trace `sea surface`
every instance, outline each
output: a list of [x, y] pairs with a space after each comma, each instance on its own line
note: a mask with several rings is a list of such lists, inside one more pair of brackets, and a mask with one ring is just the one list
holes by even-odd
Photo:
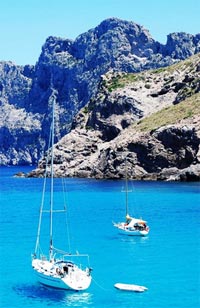
[[[82, 292], [75, 292], [52, 289], [42, 286], [37, 282], [31, 267], [31, 255], [34, 251], [42, 186], [42, 179], [18, 178], [12, 176], [19, 171], [27, 171], [31, 169], [27, 167], [0, 167], [0, 256], [1, 260], [0, 273], [0, 307], [7, 308], [31, 307], [36, 308], [54, 307], [125, 308], [129, 307], [142, 308], [188, 308], [199, 307], [200, 303], [200, 197], [200, 183], [142, 182], [137, 181], [131, 182], [132, 191], [129, 195], [130, 207], [130, 213], [147, 220], [151, 230], [147, 238], [119, 235], [112, 222], [124, 221], [125, 205], [125, 196], [122, 191], [123, 181], [110, 180], [66, 179], [68, 199], [67, 200], [70, 220], [71, 240], [71, 247], [81, 253], [88, 253], [90, 257], [90, 265], [93, 269], [92, 275], [93, 279], [89, 289]], [[136, 284], [145, 286], [149, 289], [145, 293], [126, 292], [115, 289], [114, 284], [119, 282]], [[56, 179], [56, 197], [60, 198], [62, 191]], [[64, 230], [60, 228], [61, 238]]]

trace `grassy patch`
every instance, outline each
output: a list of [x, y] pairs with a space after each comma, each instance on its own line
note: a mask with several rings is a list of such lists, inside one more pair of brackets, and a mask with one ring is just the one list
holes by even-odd
[[[196, 69], [197, 63], [199, 63], [200, 59], [200, 53], [193, 56], [188, 59], [179, 62], [170, 66], [162, 67], [152, 70], [146, 71], [139, 73], [119, 73], [118, 75], [116, 72], [110, 80], [104, 80], [102, 83], [103, 86], [107, 87], [108, 91], [111, 92], [119, 88], [123, 88], [127, 86], [129, 84], [134, 83], [140, 81], [145, 81], [146, 77], [145, 76], [148, 71], [150, 76], [152, 73], [155, 77], [156, 74], [162, 74], [167, 77], [166, 78], [175, 71], [184, 71], [186, 68], [191, 67], [190, 72], [194, 72]], [[167, 81], [166, 79], [166, 83], [170, 83], [173, 81], [174, 77], [172, 75]], [[146, 80], [146, 87], [149, 87], [148, 82], [148, 80]]]
[[152, 131], [162, 126], [168, 125], [170, 124], [174, 124], [183, 119], [189, 118], [195, 115], [200, 115], [200, 93], [199, 93], [190, 97], [178, 104], [165, 108], [138, 122], [135, 126], [136, 129], [145, 132]]
[[123, 88], [129, 84], [132, 83], [136, 82], [140, 80], [144, 80], [145, 79], [143, 75], [144, 74], [138, 73], [140, 74], [129, 73], [125, 73], [114, 77], [110, 80], [106, 82], [106, 87], [107, 87], [109, 92], [111, 92], [119, 88]]
[[150, 70], [152, 74], [157, 74], [165, 72], [166, 73], [172, 73], [179, 70], [183, 71], [188, 68], [190, 67], [191, 68], [190, 71], [191, 73], [195, 71], [196, 69], [196, 65], [200, 60], [200, 53], [197, 54], [192, 56], [187, 59], [174, 64], [173, 65], [159, 68], [158, 69]]

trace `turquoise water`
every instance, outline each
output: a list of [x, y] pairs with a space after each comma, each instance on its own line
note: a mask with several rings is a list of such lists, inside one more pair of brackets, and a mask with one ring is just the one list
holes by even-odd
[[[38, 218], [38, 213], [41, 196], [42, 179], [31, 179], [15, 178], [11, 176], [23, 168], [0, 168], [0, 200], [1, 204], [0, 221], [0, 256], [1, 260], [0, 275], [1, 280], [0, 291], [0, 307], [9, 307], [13, 308], [24, 307], [42, 308], [49, 307], [105, 307], [114, 308], [118, 307], [157, 308], [188, 308], [200, 306], [200, 264], [199, 260], [200, 250], [200, 230], [199, 223], [200, 201], [200, 183], [134, 182], [133, 193], [129, 194], [130, 203], [136, 214], [147, 220], [150, 227], [150, 232], [148, 238], [130, 237], [118, 234], [116, 229], [112, 225], [112, 221], [120, 221], [124, 215], [124, 195], [121, 191], [123, 181], [103, 181], [80, 179], [67, 179], [70, 226], [72, 237], [72, 248], [76, 249], [81, 253], [88, 253], [90, 257], [90, 265], [93, 269], [93, 280], [89, 289], [83, 293], [57, 290], [41, 286], [37, 282], [31, 268], [31, 254], [34, 249]], [[116, 290], [113, 286], [116, 282], [139, 284], [147, 287], [149, 291], [142, 293], [133, 293]], [[56, 196], [59, 197], [62, 193], [56, 180]]]

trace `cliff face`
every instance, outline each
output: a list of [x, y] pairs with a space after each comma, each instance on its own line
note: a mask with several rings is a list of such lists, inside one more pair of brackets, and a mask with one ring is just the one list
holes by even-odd
[[[120, 178], [124, 177], [126, 157], [129, 178], [135, 179], [172, 180], [179, 180], [190, 181], [200, 180], [200, 80], [199, 76], [200, 64], [200, 54], [172, 66], [160, 69], [147, 71], [135, 74], [110, 72], [102, 77], [98, 93], [95, 100], [91, 100], [77, 115], [73, 123], [71, 132], [62, 138], [55, 146], [55, 175], [59, 177], [73, 176], [78, 177], [111, 178]], [[31, 172], [29, 176], [42, 176], [44, 172], [44, 158], [36, 170]]]
[[[149, 69], [167, 66], [200, 52], [200, 34], [195, 36], [185, 33], [177, 33], [169, 34], [166, 45], [161, 44], [153, 39], [147, 30], [135, 23], [112, 18], [102, 22], [99, 26], [82, 34], [74, 41], [53, 37], [49, 37], [42, 48], [42, 52], [35, 66], [17, 66], [9, 62], [0, 62], [0, 109], [1, 113], [0, 132], [0, 156], [1, 164], [35, 164], [42, 155], [47, 146], [50, 121], [49, 113], [50, 105], [50, 98], [53, 89], [57, 94], [56, 117], [60, 124], [57, 128], [56, 133], [57, 140], [70, 131], [73, 117], [89, 101], [94, 99], [97, 93], [101, 76], [112, 70], [116, 72], [137, 72]], [[136, 109], [127, 101], [126, 106], [134, 119], [138, 117]], [[117, 134], [113, 127], [113, 137]], [[90, 118], [91, 124], [95, 119]], [[124, 120], [124, 127], [128, 124]], [[142, 109], [138, 114], [142, 115]]]

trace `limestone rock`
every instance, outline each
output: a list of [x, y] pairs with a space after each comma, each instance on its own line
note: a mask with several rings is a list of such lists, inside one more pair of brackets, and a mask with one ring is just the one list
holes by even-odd
[[[100, 77], [110, 71], [132, 73], [154, 68], [165, 67], [184, 59], [199, 52], [200, 34], [194, 35], [183, 33], [177, 33], [169, 34], [166, 45], [161, 44], [153, 39], [148, 31], [138, 24], [114, 18], [109, 18], [87, 32], [80, 35], [73, 41], [65, 38], [49, 37], [43, 46], [41, 54], [35, 66], [18, 66], [10, 62], [0, 62], [0, 93], [1, 119], [9, 118], [8, 124], [5, 120], [0, 122], [0, 131], [1, 135], [0, 152], [1, 164], [35, 164], [42, 156], [48, 144], [48, 133], [51, 120], [50, 113], [50, 98], [53, 90], [57, 92], [56, 118], [57, 123], [56, 136], [57, 141], [70, 131], [74, 116], [91, 100], [95, 99], [99, 89]], [[137, 100], [122, 93], [116, 107], [114, 116], [110, 116], [110, 126], [105, 125], [103, 118], [98, 122], [104, 134], [105, 141], [118, 135], [122, 128], [127, 127], [134, 119], [145, 115], [145, 110], [138, 108]], [[191, 87], [185, 86], [191, 78], [189, 73], [187, 81], [179, 80], [174, 86], [179, 95], [175, 95], [177, 104], [183, 99], [186, 93], [190, 96]], [[158, 91], [150, 92], [149, 103], [154, 95], [157, 99], [158, 105], [166, 95], [171, 95], [167, 82]], [[127, 111], [124, 119], [120, 122], [118, 113], [125, 99]], [[199, 88], [194, 78], [193, 92], [198, 91]], [[107, 108], [113, 108], [112, 97], [107, 103]], [[90, 118], [88, 124], [94, 127], [94, 120], [98, 120], [98, 116], [96, 119]], [[145, 87], [153, 86], [150, 76], [148, 82]], [[35, 124], [27, 129], [27, 122]], [[149, 109], [155, 108], [150, 102]], [[127, 114], [133, 113], [131, 117]], [[15, 119], [18, 113], [18, 120]]]
[[[125, 177], [125, 157], [126, 159], [128, 177], [132, 179], [147, 180], [199, 181], [200, 177], [199, 169], [200, 159], [200, 94], [191, 92], [189, 97], [185, 96], [183, 101], [175, 104], [176, 97], [182, 89], [174, 90], [174, 83], [186, 78], [189, 70], [197, 79], [196, 65], [199, 60], [199, 55], [192, 58], [160, 72], [150, 71], [134, 75], [113, 73], [102, 77], [102, 84], [100, 84], [96, 100], [92, 100], [84, 107], [80, 111], [74, 120], [71, 132], [62, 138], [55, 146], [55, 175], [67, 177], [88, 177], [105, 179], [109, 178], [118, 179]], [[39, 164], [38, 168], [28, 176], [41, 176], [44, 172], [44, 158]], [[166, 93], [152, 97], [151, 93], [160, 92], [166, 82], [170, 85]], [[146, 87], [147, 80], [151, 87]], [[113, 79], [116, 83], [113, 89]], [[189, 79], [186, 87], [190, 86]], [[123, 80], [123, 87], [119, 86]], [[177, 75], [177, 67], [180, 71]]]

